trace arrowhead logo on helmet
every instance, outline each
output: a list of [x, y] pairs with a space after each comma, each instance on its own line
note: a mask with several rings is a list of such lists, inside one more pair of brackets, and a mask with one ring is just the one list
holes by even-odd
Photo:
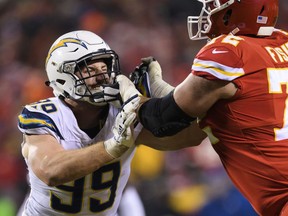
[[51, 56], [52, 53], [57, 49], [61, 47], [67, 47], [67, 43], [75, 43], [87, 49], [88, 49], [84, 42], [78, 39], [74, 38], [64, 38], [66, 39], [62, 39], [49, 50], [46, 60], [46, 65], [48, 61]]

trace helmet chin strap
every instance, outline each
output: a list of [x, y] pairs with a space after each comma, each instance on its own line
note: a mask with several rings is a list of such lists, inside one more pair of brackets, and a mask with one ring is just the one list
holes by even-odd
[[108, 104], [108, 103], [109, 102], [105, 101], [104, 94], [104, 90], [97, 92], [92, 95], [89, 97], [84, 97], [84, 100], [96, 106], [104, 106]]
[[87, 102], [95, 106], [103, 107], [104, 106], [108, 105], [108, 102], [94, 102], [92, 98], [88, 98], [91, 100], [87, 100]]
[[[88, 86], [84, 85], [80, 86], [78, 86], [77, 90], [76, 88], [77, 94], [73, 95], [69, 95], [76, 100], [79, 100], [87, 102], [93, 105], [100, 106], [104, 106], [108, 104], [108, 103], [104, 98], [104, 90], [102, 86], [98, 86], [97, 88], [88, 90]], [[86, 93], [90, 92], [89, 93], [89, 94]], [[76, 97], [76, 98], [74, 97], [75, 95]]]

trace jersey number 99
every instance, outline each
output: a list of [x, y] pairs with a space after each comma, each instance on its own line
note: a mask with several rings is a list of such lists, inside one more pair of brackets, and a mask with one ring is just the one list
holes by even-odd
[[[92, 173], [91, 188], [92, 190], [99, 191], [108, 190], [109, 198], [104, 202], [94, 197], [88, 197], [89, 211], [95, 213], [103, 211], [108, 208], [109, 208], [113, 205], [115, 198], [118, 181], [120, 174], [120, 162], [114, 162], [116, 163], [109, 164], [104, 166]], [[54, 210], [67, 213], [74, 214], [81, 212], [82, 208], [84, 207], [83, 204], [84, 195], [85, 177], [75, 180], [73, 186], [67, 185], [61, 185], [56, 187], [66, 193], [71, 193], [71, 203], [65, 204], [62, 199], [57, 196], [55, 192], [51, 191], [51, 196], [50, 200], [51, 202], [51, 206]], [[112, 178], [108, 180], [103, 180], [105, 173], [112, 173]]]

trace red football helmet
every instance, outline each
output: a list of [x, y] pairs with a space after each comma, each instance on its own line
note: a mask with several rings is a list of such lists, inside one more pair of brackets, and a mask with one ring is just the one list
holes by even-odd
[[[231, 33], [235, 35], [247, 35], [268, 36], [272, 34], [275, 25], [278, 17], [278, 0], [196, 0], [203, 4], [202, 9], [199, 16], [188, 16], [188, 31], [190, 39], [193, 40], [202, 39], [207, 37], [212, 38], [216, 37], [222, 34], [227, 34]], [[192, 32], [196, 29], [198, 30], [194, 33]]]

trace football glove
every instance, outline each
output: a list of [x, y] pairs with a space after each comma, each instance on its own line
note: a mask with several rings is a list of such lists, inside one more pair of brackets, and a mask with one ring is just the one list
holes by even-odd
[[118, 75], [116, 78], [116, 80], [119, 85], [120, 94], [123, 101], [127, 101], [130, 98], [135, 95], [141, 95], [141, 94], [135, 87], [135, 86], [129, 78], [124, 75]]
[[106, 85], [107, 84], [102, 85], [103, 89], [103, 91], [99, 93], [93, 95], [93, 98], [94, 102], [99, 103], [108, 103], [116, 107], [117, 108], [121, 108], [123, 104], [123, 101], [121, 97], [120, 92], [119, 83], [115, 82], [117, 83]]
[[129, 77], [132, 81], [136, 87], [144, 96], [151, 97], [161, 97], [165, 96], [169, 93], [174, 89], [174, 87], [167, 83], [162, 79], [162, 70], [160, 65], [157, 60], [153, 57], [146, 57], [141, 59], [142, 63], [138, 66], [135, 69], [130, 75]]
[[108, 154], [110, 154], [113, 158], [117, 158], [121, 156], [128, 149], [132, 146], [133, 146], [134, 142], [133, 134], [131, 130], [131, 126], [134, 122], [136, 119], [136, 114], [135, 110], [138, 108], [140, 100], [140, 96], [139, 98], [138, 95], [133, 95], [129, 100], [125, 102], [122, 109], [118, 114], [116, 118], [112, 129], [113, 135], [113, 137], [106, 141], [104, 141], [104, 146]]
[[150, 84], [149, 76], [148, 71], [149, 62], [143, 62], [142, 60], [142, 63], [134, 69], [134, 70], [129, 76], [130, 80], [132, 81], [136, 88], [142, 95], [147, 97], [151, 97]]
[[124, 75], [118, 75], [116, 78], [116, 83], [111, 85], [112, 84], [106, 85], [102, 85], [103, 89], [102, 92], [93, 95], [93, 101], [97, 103], [101, 103], [106, 102], [116, 107], [117, 108], [121, 108], [123, 105], [123, 101], [126, 101], [131, 97], [135, 95], [141, 95], [139, 91], [135, 88], [134, 84]]

